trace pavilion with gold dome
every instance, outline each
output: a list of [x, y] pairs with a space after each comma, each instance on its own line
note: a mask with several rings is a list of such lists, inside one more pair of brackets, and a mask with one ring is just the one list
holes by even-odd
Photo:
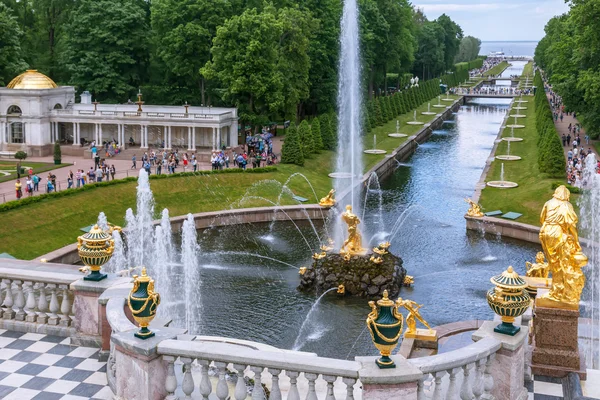
[[236, 147], [238, 143], [238, 114], [236, 108], [203, 107], [185, 104], [180, 106], [150, 105], [144, 104], [141, 92], [135, 102], [124, 98], [123, 104], [102, 104], [92, 100], [92, 95], [85, 90], [77, 96], [77, 89], [72, 86], [59, 86], [49, 77], [35, 70], [28, 70], [14, 78], [6, 87], [0, 87], [0, 155], [10, 155], [21, 150], [26, 151], [29, 156], [44, 156], [52, 154], [54, 143], [60, 142], [63, 154], [83, 156], [86, 145], [92, 142], [99, 143], [114, 141], [126, 147], [132, 138], [135, 147], [142, 149], [155, 148], [176, 149], [197, 152], [201, 160], [210, 157], [210, 151], [226, 147]]

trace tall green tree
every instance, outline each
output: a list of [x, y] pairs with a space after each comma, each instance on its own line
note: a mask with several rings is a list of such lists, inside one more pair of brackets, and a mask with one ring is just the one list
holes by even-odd
[[311, 122], [311, 130], [316, 151], [317, 152], [324, 149], [324, 145], [322, 137], [320, 119], [315, 117]]
[[2, 3], [0, 3], [0, 86], [4, 86], [13, 78], [28, 67], [24, 60], [20, 42], [22, 36], [22, 32], [18, 25], [17, 18], [12, 15], [12, 10]]
[[320, 116], [320, 122], [321, 134], [324, 147], [327, 150], [335, 150], [336, 145], [336, 141], [334, 137], [335, 133], [334, 134], [333, 129], [329, 114], [326, 113]]
[[459, 47], [458, 52], [455, 57], [454, 63], [465, 62], [471, 61], [477, 58], [479, 54], [481, 45], [481, 40], [472, 36], [466, 36], [461, 39]]
[[201, 104], [211, 104], [206, 94], [207, 85], [205, 77], [200, 73], [200, 69], [210, 60], [210, 49], [218, 28], [231, 16], [233, 11], [231, 2], [226, 0], [156, 0], [151, 3], [151, 23], [153, 36], [156, 46], [156, 54], [164, 63], [169, 73], [182, 82], [187, 82], [196, 86], [201, 92]]
[[70, 83], [76, 85], [81, 90], [90, 90], [98, 100], [113, 102], [122, 101], [135, 92], [145, 76], [149, 57], [148, 34], [149, 29], [146, 6], [142, 0], [80, 0], [65, 29], [68, 33], [64, 42], [65, 49], [62, 55], [62, 65], [70, 73]]
[[417, 34], [418, 48], [415, 56], [415, 60], [413, 68], [414, 72], [419, 75], [424, 79], [440, 74], [445, 68], [445, 32], [440, 24], [433, 22], [427, 22], [418, 28]]
[[285, 136], [282, 148], [282, 153], [281, 162], [289, 164], [295, 164], [303, 167], [305, 161], [296, 125], [293, 122], [287, 130], [286, 136]]
[[435, 21], [444, 29], [444, 53], [445, 67], [448, 71], [452, 68], [455, 58], [459, 51], [460, 44], [463, 37], [463, 32], [460, 26], [444, 13]]

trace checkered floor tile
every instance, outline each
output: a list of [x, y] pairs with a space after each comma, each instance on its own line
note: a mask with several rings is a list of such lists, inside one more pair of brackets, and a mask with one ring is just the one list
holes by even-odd
[[558, 400], [563, 399], [562, 380], [558, 378], [554, 378], [541, 376], [534, 376], [534, 380], [531, 382], [526, 382], [526, 386], [529, 392], [529, 396], [528, 400]]
[[53, 400], [57, 399], [70, 400], [96, 399], [112, 399], [112, 392], [107, 385], [106, 376], [106, 362], [98, 362], [98, 349], [94, 348], [80, 347], [70, 345], [70, 339], [61, 337], [32, 333], [24, 333], [4, 330], [0, 329], [0, 399], [9, 400]]

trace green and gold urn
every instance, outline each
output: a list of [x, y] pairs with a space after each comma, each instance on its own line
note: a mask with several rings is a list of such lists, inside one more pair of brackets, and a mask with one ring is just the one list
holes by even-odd
[[502, 323], [495, 328], [494, 331], [500, 333], [513, 336], [520, 331], [520, 327], [513, 325], [515, 318], [524, 314], [530, 305], [531, 300], [529, 293], [525, 290], [528, 286], [527, 282], [523, 279], [514, 271], [511, 265], [508, 269], [501, 274], [493, 277], [490, 281], [496, 286], [487, 292], [487, 299], [488, 303], [494, 312], [501, 317]]
[[397, 311], [400, 306], [388, 298], [388, 292], [386, 289], [383, 294], [383, 298], [377, 301], [377, 307], [373, 301], [368, 302], [372, 310], [366, 319], [366, 323], [371, 335], [374, 344], [380, 352], [381, 356], [376, 362], [379, 368], [395, 368], [396, 366], [390, 356], [392, 352], [397, 345], [402, 331], [403, 323], [403, 315]]
[[128, 297], [128, 305], [136, 322], [138, 323], [140, 330], [133, 335], [141, 339], [147, 339], [156, 335], [147, 328], [155, 317], [160, 300], [160, 295], [154, 291], [154, 281], [147, 274], [144, 266], [140, 276], [134, 275], [134, 285]]
[[110, 235], [104, 231], [96, 224], [89, 232], [77, 238], [78, 242], [77, 247], [80, 258], [84, 265], [90, 267], [90, 274], [84, 277], [84, 280], [99, 281], [106, 278], [108, 275], [100, 273], [101, 267], [109, 261], [112, 256], [114, 249], [114, 241]]

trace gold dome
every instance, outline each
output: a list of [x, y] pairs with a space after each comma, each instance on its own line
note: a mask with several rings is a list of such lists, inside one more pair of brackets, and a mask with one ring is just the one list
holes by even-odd
[[27, 71], [14, 78], [7, 86], [7, 88], [14, 89], [28, 89], [33, 90], [46, 89], [50, 89], [57, 88], [56, 83], [51, 79], [45, 75], [40, 73], [35, 70], [27, 70]]

